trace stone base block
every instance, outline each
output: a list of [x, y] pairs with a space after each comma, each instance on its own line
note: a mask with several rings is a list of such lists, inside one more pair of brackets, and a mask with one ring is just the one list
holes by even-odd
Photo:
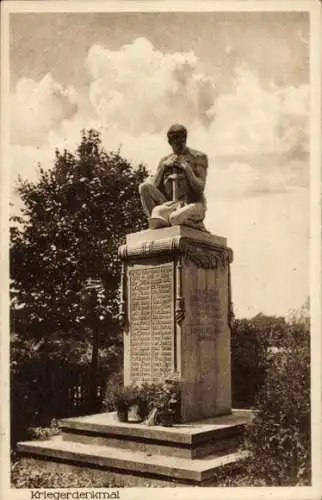
[[114, 413], [103, 414], [67, 419], [62, 422], [62, 436], [56, 437], [48, 441], [36, 441], [19, 443], [17, 451], [24, 456], [51, 463], [102, 470], [114, 470], [120, 473], [187, 482], [199, 484], [208, 480], [221, 468], [244, 459], [248, 456], [238, 451], [237, 446], [243, 430], [251, 420], [253, 414], [246, 410], [235, 410], [231, 415], [197, 422], [170, 427], [150, 426], [118, 422]]
[[217, 469], [247, 458], [246, 453], [236, 452], [228, 454], [216, 454], [193, 460], [168, 456], [148, 454], [140, 451], [133, 451], [98, 445], [68, 442], [56, 439], [48, 441], [38, 442], [24, 442], [19, 445], [19, 452], [38, 459], [43, 459], [75, 466], [120, 471], [137, 474], [147, 477], [165, 477], [190, 482], [202, 482], [210, 479]]

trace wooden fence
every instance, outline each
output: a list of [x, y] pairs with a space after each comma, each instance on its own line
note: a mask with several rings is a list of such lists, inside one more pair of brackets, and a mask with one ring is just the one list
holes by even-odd
[[[103, 373], [99, 371], [96, 378], [95, 391], [95, 403], [92, 396], [90, 389], [91, 378], [89, 366], [73, 366], [66, 364], [62, 364], [55, 362], [47, 362], [46, 364], [36, 365], [29, 365], [27, 373], [22, 376], [15, 378], [12, 382], [12, 396], [15, 401], [16, 408], [21, 407], [22, 399], [33, 414], [38, 416], [40, 420], [45, 420], [49, 417], [54, 418], [60, 418], [79, 415], [93, 412], [101, 410], [102, 401], [105, 381], [105, 377]], [[20, 409], [24, 411], [25, 407]]]

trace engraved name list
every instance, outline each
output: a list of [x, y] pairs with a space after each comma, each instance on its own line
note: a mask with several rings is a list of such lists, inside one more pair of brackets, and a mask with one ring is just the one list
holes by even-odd
[[173, 364], [174, 313], [173, 308], [173, 263], [156, 266], [129, 270], [129, 289], [130, 325], [130, 374], [131, 380], [142, 381], [156, 381], [167, 372], [171, 371]]

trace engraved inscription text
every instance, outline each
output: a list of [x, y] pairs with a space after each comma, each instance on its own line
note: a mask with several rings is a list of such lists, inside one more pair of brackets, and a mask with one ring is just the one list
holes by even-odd
[[173, 294], [173, 263], [168, 263], [162, 265], [129, 270], [130, 345], [130, 380], [149, 381], [158, 381], [161, 376], [173, 369], [173, 347], [174, 327]]
[[191, 302], [193, 306], [193, 324], [191, 324], [191, 333], [194, 335], [198, 335], [200, 340], [207, 340], [213, 338], [216, 333], [222, 328], [222, 323], [220, 299], [219, 294], [217, 290], [197, 289], [191, 296]]

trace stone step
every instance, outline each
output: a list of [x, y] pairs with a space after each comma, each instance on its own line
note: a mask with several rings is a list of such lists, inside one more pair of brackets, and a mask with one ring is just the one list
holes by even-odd
[[67, 442], [81, 443], [86, 444], [92, 444], [110, 447], [116, 447], [120, 449], [141, 451], [141, 452], [161, 455], [166, 456], [174, 456], [180, 458], [187, 458], [194, 459], [203, 457], [216, 452], [222, 452], [236, 449], [240, 443], [241, 439], [239, 436], [214, 442], [206, 443], [193, 448], [166, 443], [155, 441], [155, 442], [139, 440], [132, 438], [123, 439], [107, 436], [93, 434], [68, 432], [62, 433], [62, 439]]
[[233, 414], [186, 424], [176, 425], [172, 427], [152, 426], [147, 426], [141, 423], [136, 424], [119, 422], [115, 413], [104, 413], [82, 417], [64, 419], [61, 424], [63, 440], [67, 442], [89, 444], [133, 450], [148, 453], [194, 459], [218, 452], [228, 451], [235, 451], [240, 441], [245, 425], [249, 424], [252, 414], [247, 410], [234, 410]]
[[67, 471], [69, 464], [75, 471], [75, 466], [82, 468], [86, 467], [96, 470], [110, 470], [142, 476], [168, 478], [189, 483], [199, 484], [211, 479], [217, 470], [245, 459], [249, 456], [245, 452], [221, 453], [213, 454], [205, 457], [192, 460], [188, 458], [180, 458], [173, 456], [166, 456], [158, 454], [146, 453], [142, 451], [128, 450], [120, 448], [66, 441], [59, 436], [47, 441], [39, 441], [23, 442], [18, 444], [18, 451], [21, 456], [28, 457], [49, 464], [58, 463], [63, 464]]

